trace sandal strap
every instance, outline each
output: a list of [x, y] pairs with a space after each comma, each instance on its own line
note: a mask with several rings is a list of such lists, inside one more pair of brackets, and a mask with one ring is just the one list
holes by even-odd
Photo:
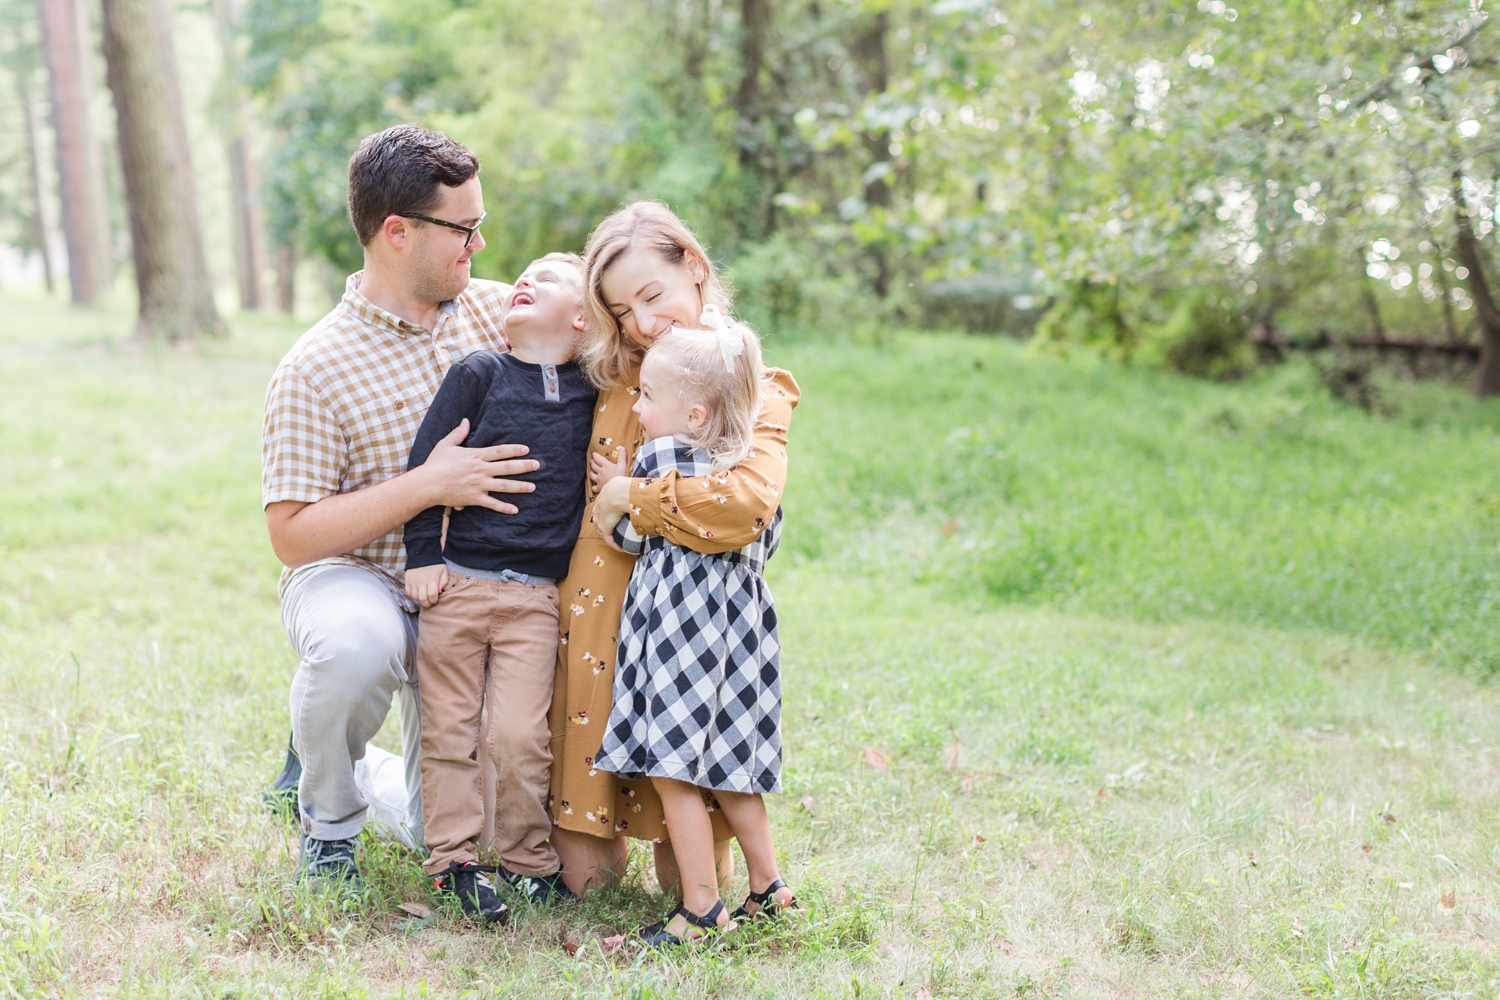
[[747, 902], [752, 902], [763, 907], [775, 894], [779, 889], [787, 887], [787, 883], [779, 878], [772, 881], [764, 891], [757, 893], [752, 891], [748, 893]]
[[683, 916], [688, 923], [703, 929], [714, 929], [718, 927], [717, 918], [724, 909], [724, 902], [719, 898], [707, 914], [700, 916], [689, 911], [684, 904], [679, 904], [674, 912], [674, 916], [679, 914]]

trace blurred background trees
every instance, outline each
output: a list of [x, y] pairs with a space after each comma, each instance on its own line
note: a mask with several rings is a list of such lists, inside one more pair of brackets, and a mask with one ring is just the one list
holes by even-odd
[[[1398, 0], [1386, 3], [1299, 1], [1236, 8], [1222, 1], [1118, 3], [963, 0], [559, 0], [540, 7], [508, 0], [245, 0], [178, 10], [178, 25], [199, 17], [214, 43], [211, 70], [183, 76], [214, 122], [193, 157], [217, 162], [210, 259], [247, 309], [262, 304], [257, 278], [290, 307], [299, 273], [330, 294], [361, 261], [342, 206], [345, 161], [362, 134], [410, 119], [451, 133], [481, 154], [491, 222], [476, 273], [506, 278], [547, 249], [578, 249], [596, 221], [629, 197], [662, 198], [690, 220], [732, 270], [744, 314], [760, 326], [792, 334], [877, 334], [890, 326], [933, 325], [1016, 333], [1207, 377], [1232, 377], [1286, 351], [1335, 343], [1473, 374], [1482, 393], [1500, 392], [1500, 312], [1492, 289], [1498, 182], [1496, 39], [1481, 0]], [[33, 247], [24, 185], [6, 183], [4, 240]], [[18, 61], [9, 94], [37, 84]], [[41, 34], [17, 22], [17, 51]]]

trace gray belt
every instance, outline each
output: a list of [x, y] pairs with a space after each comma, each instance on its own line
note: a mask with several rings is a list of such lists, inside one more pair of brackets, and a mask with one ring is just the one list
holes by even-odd
[[445, 559], [445, 564], [451, 571], [476, 578], [502, 582], [514, 582], [529, 585], [555, 585], [558, 581], [554, 578], [549, 578], [520, 573], [508, 569], [499, 571], [492, 571], [465, 567]]

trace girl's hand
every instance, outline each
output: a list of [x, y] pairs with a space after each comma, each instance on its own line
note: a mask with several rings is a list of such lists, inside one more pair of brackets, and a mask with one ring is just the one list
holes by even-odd
[[604, 485], [614, 479], [626, 476], [629, 471], [626, 464], [626, 449], [622, 446], [615, 450], [615, 460], [611, 461], [601, 453], [591, 453], [589, 474], [590, 484], [596, 495], [601, 491]]
[[405, 591], [408, 597], [416, 601], [424, 608], [429, 608], [436, 604], [448, 583], [448, 570], [445, 564], [435, 564], [406, 570], [405, 576]]
[[622, 475], [604, 483], [595, 502], [594, 519], [596, 530], [609, 546], [619, 551], [623, 551], [615, 541], [613, 533], [620, 520], [628, 513], [630, 480]]

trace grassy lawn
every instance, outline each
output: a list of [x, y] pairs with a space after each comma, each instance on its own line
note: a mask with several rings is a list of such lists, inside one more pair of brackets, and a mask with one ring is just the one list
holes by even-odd
[[0, 693], [0, 996], [242, 997], [531, 996], [592, 997], [1493, 997], [1499, 992], [1500, 700], [1487, 680], [1500, 664], [1500, 409], [1439, 386], [1387, 386], [1397, 414], [1378, 418], [1327, 399], [1310, 370], [1292, 367], [1223, 387], [1032, 353], [1012, 342], [902, 335], [881, 346], [771, 344], [770, 359], [795, 370], [806, 392], [794, 424], [786, 543], [770, 570], [784, 624], [788, 793], [771, 804], [785, 868], [807, 906], [798, 919], [704, 951], [662, 956], [604, 955], [596, 942], [664, 911], [645, 863], [616, 891], [573, 910], [524, 912], [499, 932], [402, 914], [398, 903], [430, 902], [411, 858], [386, 842], [364, 844], [372, 892], [356, 901], [310, 893], [294, 884], [296, 838], [259, 800], [281, 761], [292, 656], [276, 612], [276, 564], [259, 515], [259, 420], [265, 381], [300, 328], [268, 318], [237, 321], [232, 339], [191, 352], [130, 350], [116, 339], [130, 319], [121, 311], [80, 314], [11, 288], [0, 293]]

